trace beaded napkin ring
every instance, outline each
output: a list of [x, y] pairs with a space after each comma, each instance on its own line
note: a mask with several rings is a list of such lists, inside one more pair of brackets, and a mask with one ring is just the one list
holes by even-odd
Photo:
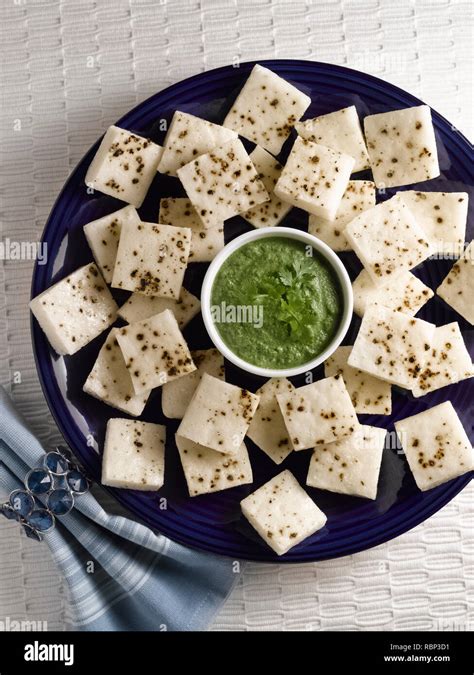
[[[56, 516], [63, 516], [70, 512], [74, 506], [75, 498], [87, 492], [90, 486], [90, 482], [83, 472], [73, 460], [70, 451], [62, 446], [58, 446], [55, 451], [49, 452], [44, 456], [41, 467], [31, 469], [25, 477], [25, 489], [16, 489], [11, 492], [7, 501], [0, 505], [0, 511], [6, 518], [20, 522], [29, 538], [41, 541], [44, 534], [54, 528]], [[45, 500], [45, 506], [38, 500], [39, 496]]]

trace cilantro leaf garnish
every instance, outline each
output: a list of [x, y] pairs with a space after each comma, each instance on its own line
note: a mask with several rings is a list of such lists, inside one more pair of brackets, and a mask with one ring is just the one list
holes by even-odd
[[320, 306], [320, 300], [321, 294], [320, 281], [315, 268], [310, 264], [305, 264], [304, 261], [296, 260], [272, 275], [264, 283], [260, 285], [254, 297], [254, 302], [272, 303], [277, 311], [278, 320], [287, 325], [289, 336], [295, 336], [301, 333], [305, 326], [305, 319], [309, 313], [316, 314]]

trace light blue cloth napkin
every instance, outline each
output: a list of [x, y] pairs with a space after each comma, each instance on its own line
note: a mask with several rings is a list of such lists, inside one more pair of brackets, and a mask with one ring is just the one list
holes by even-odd
[[[70, 514], [56, 519], [56, 528], [43, 536], [68, 584], [71, 610], [71, 628], [80, 630], [101, 631], [115, 630], [172, 631], [205, 630], [226, 599], [237, 579], [234, 561], [189, 549], [153, 532], [143, 525], [120, 515], [111, 515], [104, 510], [90, 491], [77, 498], [75, 507]], [[22, 488], [25, 475], [31, 468], [39, 466], [45, 451], [14, 406], [4, 389], [0, 386], [0, 490], [6, 495], [14, 489]]]

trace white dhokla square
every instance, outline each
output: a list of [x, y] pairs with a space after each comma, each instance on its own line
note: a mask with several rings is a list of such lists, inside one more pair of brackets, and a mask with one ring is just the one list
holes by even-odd
[[136, 209], [132, 206], [128, 206], [113, 213], [96, 220], [90, 222], [84, 226], [84, 232], [88, 243], [92, 251], [95, 260], [106, 282], [110, 284], [112, 279], [118, 247], [122, 225], [125, 223], [132, 223], [136, 225], [141, 222]]
[[199, 156], [213, 150], [213, 148], [237, 137], [236, 132], [224, 127], [187, 113], [176, 111], [173, 116], [163, 146], [163, 150], [158, 167], [159, 172], [175, 176], [177, 169]]
[[283, 168], [279, 162], [269, 153], [258, 145], [249, 156], [260, 175], [259, 176], [270, 196], [269, 200], [257, 206], [242, 214], [245, 219], [255, 227], [277, 226], [291, 209], [291, 205], [286, 203], [274, 194], [274, 189]]
[[433, 253], [445, 253], [457, 257], [463, 252], [466, 230], [466, 224], [468, 209], [468, 194], [464, 192], [455, 192], [451, 193], [441, 192], [420, 192], [411, 190], [399, 193], [413, 214], [417, 222], [423, 229], [427, 237], [433, 243]]
[[317, 531], [324, 527], [327, 519], [324, 513], [320, 510], [303, 489], [290, 471], [285, 470], [263, 485], [241, 502], [242, 513], [262, 538], [278, 555], [282, 555]]
[[357, 111], [354, 105], [340, 110], [311, 119], [296, 123], [295, 127], [298, 134], [307, 140], [323, 145], [342, 153], [352, 156], [355, 160], [353, 171], [360, 171], [369, 168], [369, 159]]
[[212, 152], [205, 154], [190, 162], [178, 170], [178, 176], [181, 181], [188, 196], [204, 226], [208, 228], [219, 226], [227, 219], [245, 211], [269, 199], [269, 195], [241, 141], [237, 139], [215, 148]]
[[317, 237], [330, 246], [336, 252], [352, 250], [345, 236], [344, 231], [345, 227], [354, 217], [367, 210], [375, 206], [375, 185], [372, 181], [350, 180], [346, 189], [339, 206], [334, 220], [329, 220], [310, 214], [308, 232]]
[[471, 444], [460, 420], [451, 402], [448, 401], [410, 417], [395, 422], [395, 428], [406, 456], [409, 465], [419, 489], [425, 491], [435, 487], [474, 469], [474, 456]]
[[377, 187], [390, 187], [401, 186], [431, 179], [440, 175], [435, 136], [429, 106], [422, 105], [368, 116], [364, 120], [364, 126], [371, 167]]
[[287, 378], [272, 378], [255, 392], [260, 398], [259, 404], [251, 423], [247, 434], [249, 438], [273, 460], [276, 464], [280, 464], [291, 453], [293, 448], [276, 397], [278, 393], [291, 392], [296, 389]]
[[351, 399], [344, 382], [343, 378], [339, 376], [329, 377], [282, 394], [277, 394], [277, 398], [292, 445], [295, 450], [302, 450], [337, 440], [345, 436], [352, 434], [359, 423]]
[[198, 444], [225, 454], [234, 454], [238, 452], [259, 402], [259, 397], [244, 389], [225, 382], [204, 372], [177, 431], [178, 435], [193, 441]]
[[404, 388], [411, 389], [415, 386], [417, 379], [425, 364], [434, 334], [435, 326], [420, 319], [413, 318], [406, 314], [388, 309], [380, 305], [375, 305], [366, 309], [354, 346], [348, 360], [348, 364], [381, 379]]
[[146, 296], [138, 293], [133, 293], [125, 303], [118, 309], [118, 315], [129, 323], [145, 320], [168, 309], [172, 311], [178, 323], [180, 329], [184, 328], [200, 310], [200, 300], [182, 286], [179, 299], [175, 300], [170, 298], [162, 298]]
[[164, 471], [166, 426], [133, 420], [114, 418], [108, 421], [104, 449], [101, 481], [103, 485], [136, 490], [158, 490], [162, 487], [164, 480]]
[[263, 66], [256, 64], [252, 70], [242, 89], [230, 109], [224, 121], [224, 126], [234, 130], [240, 135], [254, 142], [275, 155], [279, 153], [283, 144], [288, 137], [295, 124], [302, 116], [311, 103], [311, 98], [288, 82]]
[[285, 166], [275, 187], [274, 192], [278, 197], [287, 202], [317, 216], [330, 220], [335, 218], [343, 196], [347, 186], [354, 163], [354, 159], [348, 155], [342, 154], [320, 145], [315, 144], [298, 137], [294, 144]]
[[175, 299], [179, 298], [183, 279], [188, 260], [191, 241], [191, 231], [186, 228], [179, 228], [166, 225], [141, 222], [139, 223], [127, 223], [122, 228], [112, 282], [112, 287], [136, 292], [151, 296], [167, 297]]
[[412, 391], [415, 397], [418, 397], [448, 385], [456, 383], [474, 376], [474, 369], [469, 353], [466, 348], [458, 323], [454, 322], [435, 329], [431, 342], [431, 349], [428, 353], [427, 359], [416, 383]]
[[224, 230], [223, 223], [207, 228], [205, 228], [190, 201], [186, 198], [164, 198], [160, 202], [159, 222], [178, 227], [188, 228], [192, 231], [190, 251], [188, 262], [210, 262], [224, 246]]
[[126, 367], [124, 359], [117, 340], [118, 329], [113, 328], [110, 332], [100, 351], [96, 361], [83, 387], [84, 392], [120, 410], [133, 416], [141, 415], [149, 397], [149, 391], [139, 395], [135, 393], [130, 375]]
[[243, 442], [236, 454], [230, 455], [225, 455], [210, 448], [206, 448], [180, 436], [176, 435], [176, 442], [180, 456], [190, 496], [194, 496], [216, 492], [250, 483], [254, 480], [246, 446]]
[[307, 477], [307, 485], [312, 487], [337, 493], [363, 497], [376, 500], [378, 482], [386, 433], [385, 429], [365, 425], [361, 425], [351, 436], [327, 445], [315, 449], [312, 456]]
[[407, 271], [397, 276], [395, 283], [388, 281], [380, 283], [374, 283], [367, 271], [363, 269], [352, 284], [355, 313], [362, 317], [367, 307], [376, 304], [382, 305], [390, 309], [402, 312], [413, 317], [435, 293], [411, 272]]
[[80, 268], [33, 299], [30, 303], [30, 308], [53, 348], [60, 355], [72, 355], [90, 342], [106, 329], [113, 324], [116, 318], [117, 306], [96, 265], [92, 263]]
[[450, 271], [436, 291], [439, 296], [457, 312], [467, 320], [472, 326], [474, 323], [474, 241], [471, 241], [460, 258], [453, 266]]
[[187, 375], [167, 383], [163, 385], [162, 394], [162, 409], [165, 416], [169, 418], [182, 419], [198, 385], [201, 380], [203, 373], [207, 373], [224, 381], [224, 358], [216, 348], [207, 350], [200, 350], [192, 351], [191, 354], [196, 370]]
[[116, 336], [125, 361], [126, 367], [131, 377], [135, 393], [140, 394], [162, 385], [169, 381], [187, 374], [196, 369], [185, 341], [180, 331], [176, 320], [171, 310], [167, 310], [146, 320], [131, 324], [119, 330]]
[[128, 203], [136, 207], [140, 207], [155, 176], [157, 168], [162, 152], [162, 147], [147, 139], [112, 125], [106, 132], [94, 158], [88, 169], [85, 180], [87, 186]]
[[392, 198], [364, 212], [355, 218], [349, 223], [344, 231], [347, 239], [375, 283], [394, 279], [406, 271], [416, 266], [431, 255], [432, 247], [423, 230], [417, 223], [413, 215], [401, 197], [397, 194]]
[[391, 413], [392, 406], [391, 399], [391, 385], [360, 370], [349, 366], [347, 362], [353, 346], [341, 346], [325, 361], [324, 365], [326, 377], [341, 375], [352, 400], [356, 413], [361, 414], [376, 414], [387, 415]]

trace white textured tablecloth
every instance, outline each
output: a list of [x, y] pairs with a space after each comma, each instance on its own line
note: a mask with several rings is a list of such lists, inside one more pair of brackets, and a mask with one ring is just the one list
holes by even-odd
[[[1, 119], [0, 214], [3, 240], [37, 241], [55, 197], [70, 171], [100, 133], [136, 103], [172, 83], [201, 71], [241, 60], [281, 57], [326, 61], [364, 70], [401, 86], [433, 106], [468, 136], [472, 119], [472, 3], [459, 0], [33, 0], [3, 0], [0, 10], [0, 32], [3, 48]], [[237, 588], [215, 622], [213, 629], [262, 630], [324, 629], [387, 630], [473, 629], [474, 567], [473, 484], [434, 517], [400, 538], [372, 550], [335, 561], [302, 565], [268, 565], [248, 564]], [[60, 440], [38, 385], [30, 344], [28, 304], [32, 261], [0, 261], [0, 377], [45, 444]], [[63, 585], [45, 547], [21, 537], [17, 525], [1, 520], [0, 525], [0, 618], [47, 621], [49, 629], [62, 629], [67, 608]]]

